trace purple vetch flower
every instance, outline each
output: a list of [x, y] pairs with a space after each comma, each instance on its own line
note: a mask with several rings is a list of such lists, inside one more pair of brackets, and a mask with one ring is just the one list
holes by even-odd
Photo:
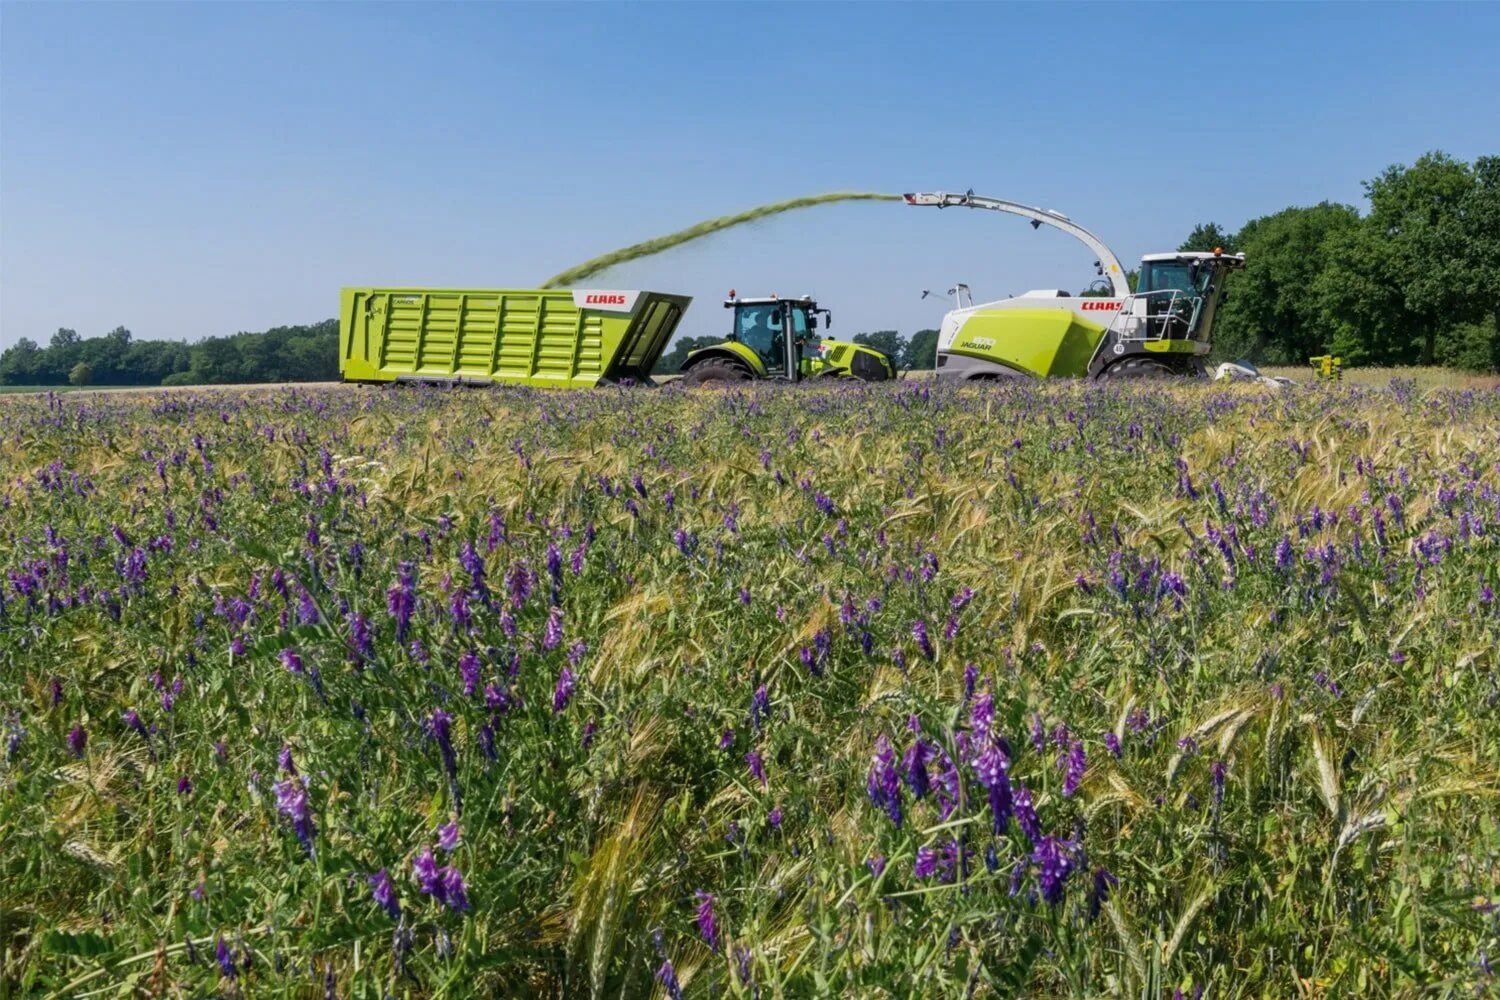
[[721, 751], [727, 750], [731, 748], [734, 742], [735, 734], [733, 729], [726, 728], [721, 735], [718, 745]]
[[663, 989], [671, 1000], [683, 1000], [684, 994], [678, 981], [671, 960], [664, 959], [655, 976], [656, 980], [662, 984]]
[[698, 903], [696, 914], [696, 923], [701, 936], [712, 952], [717, 954], [719, 950], [716, 921], [713, 904], [715, 900], [714, 896], [702, 890], [696, 890], [695, 893]]
[[936, 852], [933, 848], [925, 846], [918, 849], [914, 864], [914, 877], [926, 879], [936, 875], [938, 871], [938, 857]]
[[232, 953], [221, 934], [217, 938], [215, 949], [215, 958], [221, 970], [223, 976], [232, 980], [237, 979], [238, 971], [234, 962]]
[[278, 656], [284, 668], [294, 675], [305, 675], [305, 669], [301, 658], [296, 651], [290, 648], [280, 650]]
[[886, 867], [887, 862], [885, 856], [881, 855], [876, 855], [868, 859], [865, 863], [874, 878], [879, 879]]
[[292, 777], [274, 784], [278, 810], [292, 821], [293, 829], [299, 841], [310, 855], [314, 855], [313, 839], [315, 835], [315, 829], [312, 821], [309, 801], [305, 787], [299, 779]]
[[478, 655], [475, 650], [469, 649], [459, 659], [458, 667], [463, 684], [463, 693], [465, 697], [472, 697], [478, 688], [481, 677], [481, 667]]
[[542, 650], [547, 651], [555, 650], [561, 643], [563, 638], [562, 615], [562, 609], [555, 604], [549, 611], [545, 626], [542, 642]]
[[1088, 902], [1089, 908], [1089, 917], [1091, 921], [1097, 918], [1103, 904], [1108, 901], [1113, 890], [1118, 887], [1118, 878], [1104, 868], [1100, 867], [1093, 872], [1093, 883]]
[[199, 880], [189, 892], [190, 897], [195, 901], [202, 902], [206, 895], [206, 885], [200, 876]]
[[88, 735], [85, 729], [80, 725], [76, 725], [67, 733], [67, 746], [75, 758], [81, 758], [87, 746], [88, 740]]
[[1041, 839], [1041, 830], [1039, 820], [1033, 804], [1029, 790], [1024, 784], [1018, 782], [1014, 787], [1013, 798], [1013, 813], [1021, 830], [1034, 845]]
[[877, 739], [867, 782], [867, 791], [872, 804], [884, 811], [899, 830], [902, 822], [899, 779], [896, 771], [894, 750], [888, 738], [882, 733]]
[[768, 787], [768, 781], [762, 757], [758, 751], [750, 750], [744, 757], [750, 772], [761, 784], [763, 788]]
[[1031, 739], [1034, 747], [1038, 753], [1044, 752], [1046, 739], [1043, 723], [1039, 713], [1034, 712], [1032, 717], [1031, 732]]
[[375, 657], [374, 641], [367, 618], [363, 614], [354, 613], [349, 617], [350, 632], [348, 643], [350, 661], [358, 666], [373, 661]]
[[1324, 688], [1335, 698], [1340, 698], [1342, 695], [1341, 687], [1324, 671], [1319, 671], [1315, 674], [1313, 679], [1315, 683]]
[[987, 790], [992, 817], [992, 830], [997, 835], [1004, 833], [1014, 812], [1014, 799], [1007, 772], [1008, 765], [1004, 755], [998, 746], [991, 744], [975, 759], [974, 766], [978, 780]]
[[772, 829], [779, 830], [783, 821], [783, 816], [781, 808], [779, 806], [772, 809], [768, 815], [768, 821]]
[[213, 745], [215, 755], [219, 762], [227, 762], [228, 750], [226, 742], [223, 739], [215, 741]]
[[399, 920], [401, 916], [401, 907], [385, 867], [366, 877], [370, 886], [373, 900], [394, 920]]
[[193, 791], [193, 783], [187, 775], [183, 775], [179, 777], [176, 786], [179, 795], [190, 795]]
[[1221, 760], [1216, 760], [1210, 765], [1211, 780], [1216, 808], [1222, 805], [1227, 768], [1225, 762]]
[[1069, 745], [1068, 751], [1064, 760], [1059, 762], [1065, 766], [1065, 777], [1062, 793], [1065, 798], [1070, 797], [1076, 793], [1086, 769], [1086, 757], [1083, 743], [1078, 740], [1072, 740]]
[[470, 906], [467, 896], [465, 883], [459, 870], [452, 864], [442, 869], [441, 873], [442, 885], [442, 900], [451, 909], [457, 912], [467, 911]]
[[577, 667], [586, 653], [588, 648], [586, 643], [580, 639], [574, 641], [570, 646], [566, 655], [568, 661], [571, 666]]
[[387, 608], [396, 625], [395, 638], [398, 645], [405, 644], [416, 605], [415, 565], [411, 562], [403, 560], [398, 567], [397, 583], [387, 591]]
[[757, 734], [761, 731], [764, 722], [770, 715], [770, 703], [766, 687], [763, 683], [757, 688], [752, 697], [750, 713], [750, 721]]
[[925, 621], [921, 619], [917, 619], [912, 622], [911, 629], [912, 636], [923, 656], [930, 661], [935, 660], [935, 650], [930, 639]]
[[964, 669], [964, 703], [967, 704], [973, 697], [978, 676], [978, 668], [972, 663], [967, 663]]
[[553, 713], [559, 713], [566, 709], [574, 693], [575, 681], [575, 676], [573, 672], [568, 666], [563, 666], [559, 674], [554, 688], [553, 703]]
[[460, 844], [460, 828], [455, 820], [440, 826], [437, 831], [439, 849], [450, 853], [456, 850]]
[[418, 883], [420, 892], [443, 901], [444, 888], [442, 876], [431, 849], [426, 847], [422, 852], [414, 857], [412, 862], [413, 874]]
[[986, 691], [975, 700], [970, 717], [970, 726], [975, 738], [981, 743], [986, 743], [990, 741], [994, 713], [992, 693]]
[[296, 775], [297, 771], [293, 759], [291, 746], [284, 743], [278, 752], [278, 768], [286, 773], [290, 775]]
[[589, 749], [599, 728], [595, 719], [591, 718], [585, 725], [580, 738], [580, 746], [585, 750]]
[[907, 785], [911, 790], [914, 798], [919, 800], [926, 796], [930, 789], [930, 781], [926, 766], [931, 754], [923, 740], [919, 737], [912, 744], [903, 756], [902, 767]]
[[1078, 858], [1077, 845], [1070, 841], [1064, 841], [1052, 835], [1046, 835], [1036, 844], [1031, 857], [1032, 864], [1036, 867], [1042, 898], [1051, 905], [1059, 905], [1063, 900], [1067, 881], [1077, 868]]

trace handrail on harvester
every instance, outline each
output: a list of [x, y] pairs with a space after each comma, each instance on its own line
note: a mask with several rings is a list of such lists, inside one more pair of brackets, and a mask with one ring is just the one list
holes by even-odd
[[1126, 298], [1131, 294], [1125, 272], [1116, 256], [1098, 237], [1059, 213], [1003, 200], [974, 195], [971, 190], [963, 194], [954, 194], [942, 192], [926, 193], [908, 193], [903, 195], [906, 204], [915, 206], [984, 208], [1018, 215], [1031, 220], [1034, 227], [1045, 224], [1055, 227], [1077, 238], [1096, 254], [1100, 272], [1110, 283], [1114, 298]]

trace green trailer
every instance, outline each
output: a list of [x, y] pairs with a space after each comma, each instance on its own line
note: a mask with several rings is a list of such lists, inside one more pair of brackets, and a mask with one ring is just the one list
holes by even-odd
[[490, 290], [397, 288], [344, 288], [340, 299], [340, 368], [343, 379], [350, 382], [501, 383], [577, 388], [631, 380], [650, 384], [650, 374], [691, 301], [690, 297], [646, 291], [591, 290]]

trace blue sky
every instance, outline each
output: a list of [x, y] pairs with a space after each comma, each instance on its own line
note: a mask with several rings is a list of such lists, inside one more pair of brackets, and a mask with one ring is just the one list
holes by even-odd
[[[1061, 210], [1099, 235], [1125, 261], [1175, 246], [1199, 220], [1226, 224], [1327, 198], [1363, 205], [1361, 180], [1437, 147], [1463, 159], [1500, 152], [1500, 6], [1485, 4], [664, 5], [84, 4], [0, 3], [0, 347], [68, 325], [91, 337], [124, 323], [139, 337], [192, 338], [332, 317], [341, 285], [526, 287], [597, 253], [760, 203], [829, 190], [965, 190]], [[834, 334], [936, 326], [944, 307], [919, 295], [964, 280], [984, 299], [1041, 287], [1082, 287], [1092, 276], [1091, 255], [1068, 237], [1006, 216], [859, 203], [794, 213], [620, 268], [591, 284], [686, 292], [697, 297], [682, 332], [721, 333], [723, 292], [814, 294], [835, 311]]]

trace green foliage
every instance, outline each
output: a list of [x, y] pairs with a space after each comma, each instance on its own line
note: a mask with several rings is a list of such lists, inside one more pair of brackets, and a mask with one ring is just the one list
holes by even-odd
[[1212, 252], [1218, 248], [1227, 253], [1239, 253], [1242, 248], [1238, 245], [1236, 236], [1225, 231], [1215, 222], [1197, 225], [1187, 239], [1176, 249], [1180, 252]]
[[929, 328], [917, 331], [905, 345], [899, 356], [897, 368], [915, 371], [929, 371], [934, 369], [936, 361], [938, 330]]
[[85, 362], [79, 362], [71, 368], [68, 381], [72, 386], [81, 387], [89, 385], [92, 381], [93, 374], [90, 365]]
[[1248, 267], [1230, 282], [1231, 295], [1219, 312], [1214, 354], [1220, 359], [1246, 358], [1263, 363], [1300, 364], [1309, 356], [1332, 352], [1353, 365], [1445, 364], [1477, 370], [1495, 370], [1500, 363], [1500, 345], [1495, 336], [1495, 303], [1500, 300], [1500, 157], [1481, 157], [1471, 166], [1434, 151], [1409, 166], [1391, 166], [1364, 185], [1371, 210], [1362, 218], [1353, 207], [1325, 202], [1309, 208], [1292, 208], [1250, 221], [1231, 238], [1214, 224], [1198, 225], [1182, 249], [1212, 249], [1205, 244], [1224, 236], [1226, 249], [1245, 252]]
[[853, 342], [871, 347], [882, 352], [894, 361], [899, 361], [903, 354], [907, 342], [896, 330], [881, 330], [856, 334], [853, 338]]
[[332, 319], [307, 326], [276, 327], [263, 333], [241, 333], [226, 337], [209, 337], [191, 345], [174, 341], [135, 340], [129, 330], [120, 326], [103, 336], [84, 339], [71, 329], [59, 329], [45, 350], [26, 337], [0, 355], [0, 385], [61, 385], [70, 382], [73, 370], [82, 363], [91, 371], [91, 384], [109, 386], [175, 384], [214, 384], [337, 380], [338, 374], [337, 354], [338, 322]]
[[[1382, 997], [1483, 995], [1497, 948], [1500, 857], [1500, 467], [1500, 394], [1390, 388], [1024, 385], [982, 390], [927, 384], [756, 385], [726, 392], [325, 389], [9, 398], [0, 409], [0, 497], [10, 544], [0, 548], [0, 994], [18, 996], [652, 997], [667, 961], [689, 997], [1171, 997]], [[1014, 792], [1028, 788], [1038, 825], [996, 824], [980, 764], [988, 752]], [[470, 908], [460, 913], [423, 890], [413, 864], [428, 849], [463, 874]], [[891, 782], [901, 822], [867, 793], [883, 740], [891, 741]], [[1045, 858], [1070, 859], [1052, 903], [1042, 895]], [[369, 875], [387, 870], [399, 921], [372, 897]], [[714, 948], [699, 929], [700, 892], [713, 895]], [[434, 842], [450, 820], [462, 831], [451, 853]], [[305, 846], [293, 822], [305, 794]]]
[[680, 371], [682, 366], [692, 352], [720, 343], [726, 338], [723, 336], [704, 335], [695, 337], [678, 337], [672, 343], [669, 350], [663, 353], [652, 369], [653, 374], [674, 374]]

